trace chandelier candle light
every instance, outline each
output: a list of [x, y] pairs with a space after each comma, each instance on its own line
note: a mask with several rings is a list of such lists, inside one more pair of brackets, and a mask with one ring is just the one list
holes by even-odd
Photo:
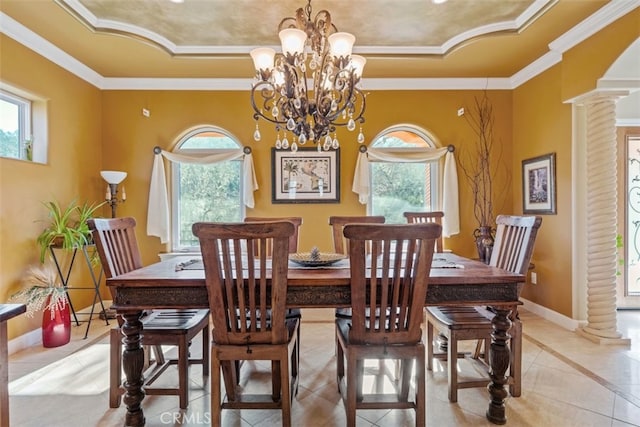
[[[251, 99], [256, 125], [254, 140], [259, 141], [261, 136], [258, 124], [259, 118], [275, 124], [277, 133], [276, 148], [297, 151], [298, 147], [309, 141], [317, 145], [318, 151], [336, 149], [340, 146], [336, 132], [336, 127], [345, 125], [350, 132], [356, 129], [356, 123], [364, 124], [365, 95], [358, 86], [366, 60], [363, 56], [351, 54], [355, 38], [352, 34], [338, 31], [331, 21], [331, 15], [327, 10], [320, 10], [312, 21], [311, 0], [304, 9], [299, 7], [294, 17], [283, 18], [278, 27], [283, 53], [277, 54], [273, 48], [263, 47], [254, 49], [250, 52], [256, 71], [256, 82], [252, 85]], [[356, 141], [364, 143], [364, 135], [361, 127]], [[289, 131], [292, 135], [292, 143], [288, 138]]]
[[100, 173], [103, 179], [108, 183], [105, 196], [105, 199], [111, 207], [112, 213], [112, 218], [116, 218], [116, 207], [118, 203], [124, 203], [126, 200], [126, 194], [124, 186], [122, 186], [122, 190], [121, 199], [118, 199], [118, 185], [126, 178], [127, 174], [126, 172], [116, 171], [101, 171]]

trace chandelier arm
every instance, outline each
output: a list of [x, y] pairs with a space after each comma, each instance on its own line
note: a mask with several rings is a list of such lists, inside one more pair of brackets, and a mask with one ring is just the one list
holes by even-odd
[[[264, 111], [271, 111], [273, 107], [269, 104], [276, 98], [276, 89], [274, 85], [267, 81], [261, 81], [253, 85], [250, 96], [252, 106], [255, 112], [253, 116], [256, 121], [261, 118], [275, 124], [283, 125], [285, 122], [269, 116], [264, 113]], [[256, 101], [256, 92], [258, 92], [262, 100], [262, 108], [258, 108]]]

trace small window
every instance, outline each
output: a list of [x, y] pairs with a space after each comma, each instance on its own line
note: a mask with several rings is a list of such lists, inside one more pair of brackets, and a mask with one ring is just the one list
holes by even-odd
[[[244, 215], [244, 206], [242, 202], [242, 160], [234, 160], [211, 164], [172, 163], [172, 171], [173, 251], [199, 251], [199, 242], [192, 232], [192, 224], [201, 221], [211, 221], [240, 222]], [[208, 126], [195, 129], [185, 134], [178, 142], [173, 152], [180, 154], [206, 156], [237, 150], [242, 146], [237, 140], [224, 130]]]
[[31, 125], [31, 115], [32, 105], [30, 100], [24, 98], [4, 90], [0, 90], [0, 155], [4, 157], [33, 161], [33, 153]]
[[[438, 197], [437, 193], [438, 185], [438, 173], [439, 165], [438, 161], [418, 163], [371, 162], [371, 192], [368, 210], [371, 215], [384, 215], [387, 223], [402, 223], [406, 222], [402, 212], [409, 211], [430, 211], [437, 210]], [[407, 125], [390, 127], [376, 137], [371, 145], [377, 149], [388, 150], [396, 154], [416, 152], [436, 147], [435, 143], [426, 131]]]
[[47, 159], [48, 134], [47, 111], [47, 101], [43, 99], [0, 81], [0, 157], [31, 161], [39, 163], [46, 163]]

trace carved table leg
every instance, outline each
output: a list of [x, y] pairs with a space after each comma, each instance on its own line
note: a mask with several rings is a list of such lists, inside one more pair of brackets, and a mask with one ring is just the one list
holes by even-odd
[[141, 403], [144, 397], [143, 384], [143, 380], [144, 352], [142, 346], [142, 324], [140, 320], [141, 312], [123, 313], [124, 324], [120, 327], [124, 336], [123, 343], [124, 350], [123, 355], [123, 365], [126, 378], [124, 385], [126, 391], [124, 396], [123, 401], [127, 408], [127, 412], [125, 420], [125, 426], [144, 426], [145, 422], [145, 418], [141, 407]]
[[486, 415], [487, 419], [493, 423], [502, 425], [506, 423], [505, 408], [505, 400], [508, 396], [508, 392], [505, 386], [509, 379], [505, 375], [509, 366], [510, 360], [510, 350], [508, 344], [510, 337], [508, 332], [512, 323], [508, 317], [511, 311], [510, 308], [501, 308], [495, 307], [494, 309], [496, 314], [492, 321], [493, 331], [491, 334], [491, 343], [489, 355], [491, 383], [487, 387], [491, 398]]

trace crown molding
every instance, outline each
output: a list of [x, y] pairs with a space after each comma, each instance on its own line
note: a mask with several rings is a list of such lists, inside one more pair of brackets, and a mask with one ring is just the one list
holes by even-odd
[[[510, 77], [498, 78], [383, 78], [369, 79], [363, 78], [362, 85], [365, 90], [475, 90], [480, 89], [513, 90], [561, 61], [563, 53], [629, 12], [640, 6], [640, 0], [618, 0], [611, 1], [572, 29], [549, 44], [550, 51]], [[252, 79], [129, 78], [106, 78], [96, 72], [0, 11], [0, 31], [20, 43], [101, 90], [224, 90], [239, 91], [250, 90]], [[548, 4], [549, 0], [540, 0], [521, 18], [530, 20], [540, 7]], [[72, 0], [66, 3], [78, 3]]]

